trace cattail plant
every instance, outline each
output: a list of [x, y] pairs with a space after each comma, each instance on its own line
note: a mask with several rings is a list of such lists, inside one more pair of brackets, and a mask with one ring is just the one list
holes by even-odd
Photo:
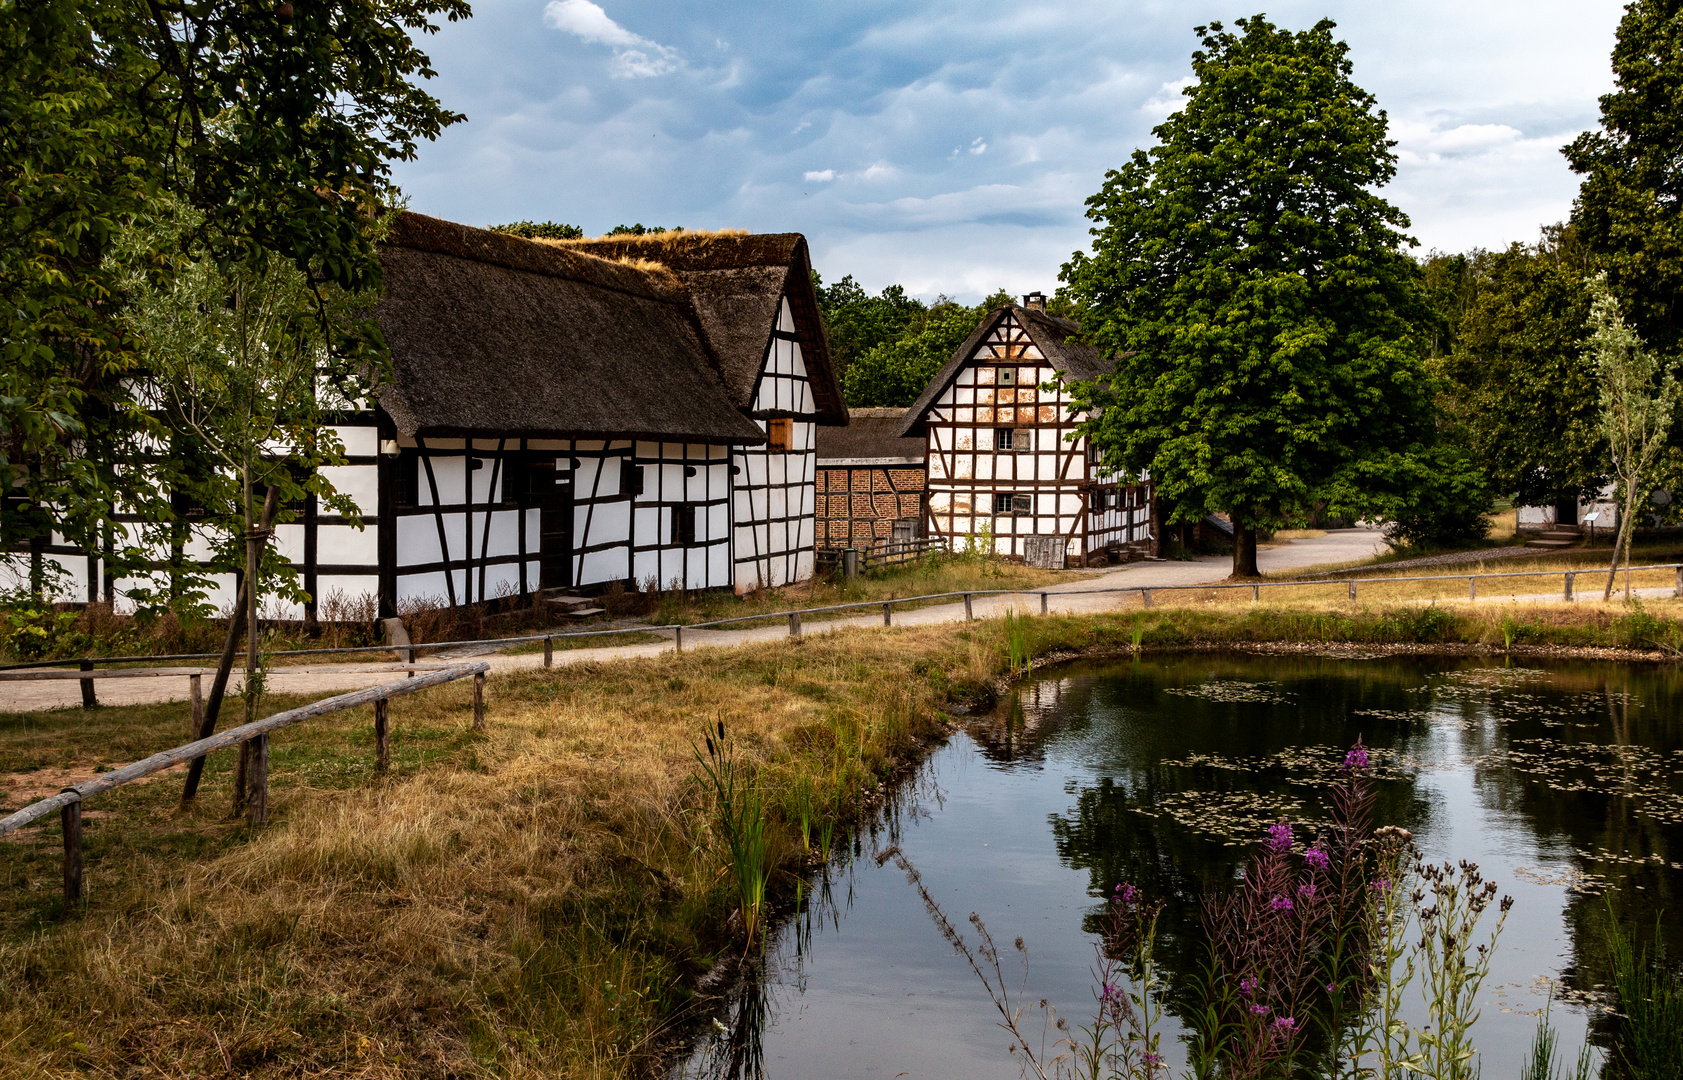
[[770, 840], [761, 794], [750, 766], [738, 760], [733, 744], [727, 738], [724, 722], [719, 720], [715, 731], [704, 729], [705, 754], [701, 746], [691, 744], [696, 757], [712, 788], [717, 801], [717, 823], [725, 842], [747, 939], [751, 944], [757, 937], [771, 871]]
[[1014, 676], [1020, 672], [1026, 674], [1032, 671], [1032, 655], [1029, 639], [1031, 621], [1029, 617], [1008, 608], [1004, 617], [1004, 626], [1008, 655], [1009, 673]]

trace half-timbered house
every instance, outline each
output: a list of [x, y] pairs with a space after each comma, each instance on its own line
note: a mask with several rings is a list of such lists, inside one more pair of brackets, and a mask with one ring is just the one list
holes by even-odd
[[817, 547], [867, 548], [887, 540], [909, 539], [923, 535], [926, 471], [924, 439], [897, 434], [907, 411], [902, 408], [851, 408], [847, 427], [821, 427], [817, 433]]
[[1076, 429], [1085, 415], [1071, 410], [1067, 384], [1103, 377], [1111, 368], [1094, 347], [1075, 340], [1080, 325], [1046, 313], [1041, 294], [1030, 294], [1023, 304], [992, 309], [905, 415], [897, 434], [923, 438], [927, 461], [927, 516], [929, 533], [957, 547], [989, 542], [998, 554], [1024, 557], [1061, 566], [1155, 552], [1150, 482], [1132, 482], [1103, 470]]
[[[366, 409], [335, 417], [348, 461], [327, 471], [336, 488], [353, 496], [361, 513], [350, 519], [319, 511], [312, 500], [276, 530], [275, 544], [300, 573], [311, 604], [273, 612], [281, 618], [312, 617], [316, 602], [334, 593], [375, 596], [384, 615], [418, 600], [462, 606], [549, 589], [598, 590], [608, 585], [747, 589], [802, 580], [815, 566], [814, 428], [848, 422], [818, 314], [806, 244], [800, 235], [680, 234], [681, 242], [637, 252], [606, 244], [534, 241], [403, 213], [383, 244], [384, 290], [376, 314], [391, 353], [392, 377]], [[235, 582], [229, 574], [208, 597], [216, 606], [231, 601]]]

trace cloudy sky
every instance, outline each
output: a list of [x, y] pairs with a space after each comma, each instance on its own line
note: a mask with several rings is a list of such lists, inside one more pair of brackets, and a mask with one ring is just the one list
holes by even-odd
[[[898, 281], [915, 294], [974, 300], [995, 288], [1052, 290], [1060, 263], [1088, 240], [1082, 202], [1171, 109], [1189, 69], [1195, 24], [1255, 13], [1252, 7], [1199, 0], [1077, 0], [1048, 4], [977, 0], [789, 0], [759, 4], [705, 0], [478, 0], [475, 17], [426, 40], [439, 75], [431, 90], [469, 118], [396, 172], [414, 210], [472, 224], [553, 218], [598, 234], [621, 222], [804, 232], [826, 281], [850, 273], [873, 290]], [[1558, 148], [1596, 120], [1596, 97], [1612, 87], [1608, 59], [1621, 6], [1610, 0], [1324, 0], [1268, 6], [1270, 19], [1297, 30], [1330, 15], [1351, 46], [1356, 78], [1389, 113], [1401, 167], [1387, 195], [1410, 215], [1422, 248], [1460, 249], [1534, 239], [1539, 225], [1565, 217], [1576, 186]]]

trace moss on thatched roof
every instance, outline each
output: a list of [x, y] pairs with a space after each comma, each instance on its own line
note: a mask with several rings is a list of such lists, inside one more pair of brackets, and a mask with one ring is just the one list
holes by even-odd
[[376, 313], [392, 354], [394, 382], [381, 392], [381, 403], [408, 436], [635, 437], [698, 442], [761, 443], [765, 437], [730, 399], [697, 329], [684, 283], [666, 266], [636, 264], [403, 213], [382, 247], [385, 289]]
[[727, 230], [715, 232], [684, 231], [551, 242], [558, 248], [610, 258], [647, 260], [668, 267], [683, 282], [728, 392], [739, 408], [749, 408], [778, 314], [778, 300], [786, 295], [794, 315], [804, 361], [822, 424], [847, 424], [847, 414], [818, 307], [806, 241], [799, 233], [757, 234]]

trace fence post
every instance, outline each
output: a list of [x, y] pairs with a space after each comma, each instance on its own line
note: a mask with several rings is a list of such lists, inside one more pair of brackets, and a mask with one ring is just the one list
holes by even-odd
[[891, 603], [884, 602], [883, 607], [883, 626], [892, 626], [891, 617]]
[[81, 804], [79, 800], [61, 807], [61, 821], [63, 836], [63, 886], [64, 898], [67, 906], [79, 903], [83, 895], [83, 846]]
[[1150, 589], [1142, 589], [1141, 592], [1143, 607], [1149, 609], [1152, 605], [1152, 595]]
[[1564, 578], [1563, 600], [1571, 603], [1574, 599], [1575, 572], [1565, 572]]
[[1674, 597], [1683, 597], [1683, 563], [1676, 568], [1676, 580], [1674, 586]]
[[1048, 614], [1048, 593], [1042, 592], [1040, 595], [1040, 613], [1044, 615]]
[[963, 596], [966, 620], [973, 620], [972, 595], [967, 593]]
[[674, 632], [675, 652], [681, 653], [683, 650], [683, 627], [680, 625], [673, 625]]
[[1260, 584], [1253, 584], [1253, 602], [1260, 602]]
[[1469, 576], [1469, 600], [1477, 600], [1477, 578], [1473, 576]]
[[553, 639], [549, 636], [544, 637], [543, 662], [543, 666], [550, 669], [553, 665]]
[[197, 740], [203, 723], [204, 703], [202, 695], [202, 677], [196, 674], [189, 677], [192, 724], [189, 737], [190, 741]]
[[[82, 707], [87, 708], [94, 708], [97, 704], [94, 683], [91, 678], [84, 678], [80, 680], [82, 700]], [[79, 665], [80, 670], [84, 672], [92, 672], [94, 668], [92, 660], [82, 659]]]
[[267, 817], [268, 770], [270, 750], [268, 733], [262, 733], [248, 741], [251, 746], [247, 801], [251, 823], [255, 825], [266, 825]]
[[1348, 599], [1353, 602], [1357, 600], [1358, 589], [1357, 588], [1357, 580], [1351, 579], [1348, 584]]
[[389, 751], [388, 700], [383, 698], [374, 701], [374, 721], [376, 758], [375, 767], [377, 772], [385, 773], [389, 767]]
[[484, 696], [485, 672], [475, 672], [473, 683], [473, 727], [476, 732], [483, 732], [485, 712], [484, 707]]
[[800, 613], [797, 611], [791, 611], [788, 616], [789, 632], [789, 637], [798, 637], [802, 634]]

